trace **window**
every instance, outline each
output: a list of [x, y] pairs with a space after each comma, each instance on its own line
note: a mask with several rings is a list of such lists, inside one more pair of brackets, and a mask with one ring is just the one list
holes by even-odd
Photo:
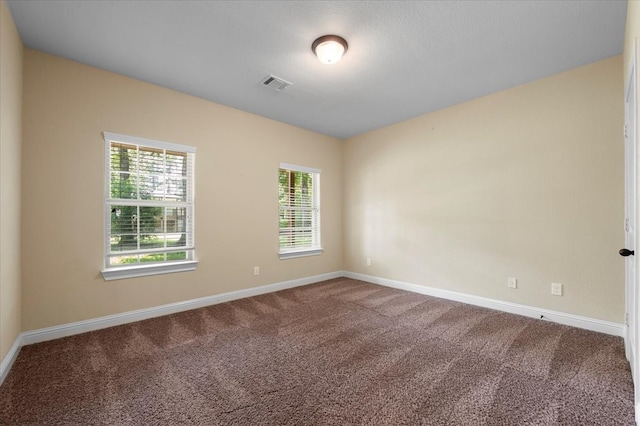
[[194, 180], [195, 148], [187, 146], [104, 132], [106, 161], [105, 194], [105, 267], [102, 273], [105, 280], [192, 270], [197, 266], [194, 257]]
[[320, 170], [280, 163], [279, 175], [279, 253], [281, 259], [321, 254], [322, 250], [320, 238]]

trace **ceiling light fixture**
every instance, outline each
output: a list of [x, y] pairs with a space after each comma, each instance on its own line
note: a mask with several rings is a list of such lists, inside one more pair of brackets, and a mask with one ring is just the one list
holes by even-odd
[[348, 48], [348, 45], [345, 39], [336, 35], [325, 35], [315, 40], [312, 45], [312, 50], [323, 64], [333, 64], [339, 61]]

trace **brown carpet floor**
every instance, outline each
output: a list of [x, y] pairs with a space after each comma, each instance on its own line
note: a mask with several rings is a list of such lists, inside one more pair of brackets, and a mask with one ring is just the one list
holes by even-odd
[[0, 392], [0, 425], [175, 425], [179, 424], [224, 425], [633, 425], [633, 384], [620, 338], [343, 278], [23, 347]]

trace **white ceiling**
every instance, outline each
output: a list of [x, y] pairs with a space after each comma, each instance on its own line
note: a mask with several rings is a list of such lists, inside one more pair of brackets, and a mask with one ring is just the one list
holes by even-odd
[[[328, 135], [345, 138], [622, 53], [627, 1], [212, 1], [57, 1], [9, 0], [8, 5], [19, 32], [26, 46]], [[317, 37], [335, 33], [347, 39], [350, 47], [341, 62], [325, 66], [314, 57], [310, 46]], [[269, 73], [294, 83], [280, 93], [259, 84]]]

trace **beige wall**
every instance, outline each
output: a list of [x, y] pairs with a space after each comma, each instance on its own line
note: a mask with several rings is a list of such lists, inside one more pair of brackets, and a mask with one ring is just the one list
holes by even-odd
[[[278, 282], [342, 270], [342, 146], [339, 140], [297, 128], [125, 77], [29, 49], [24, 49], [23, 222], [23, 331]], [[107, 282], [99, 275], [103, 264], [103, 173], [104, 159], [103, 130], [195, 146], [197, 150], [196, 172], [196, 256], [200, 262], [197, 271]], [[322, 169], [322, 239], [325, 250], [324, 255], [280, 261], [278, 257], [277, 169], [280, 161]], [[253, 277], [253, 266], [261, 266], [261, 276]]]
[[[623, 243], [622, 221], [622, 57], [614, 58], [476, 100], [363, 135], [344, 142], [26, 48], [24, 56], [22, 295], [22, 331], [60, 324], [343, 269], [618, 322], [623, 322], [624, 304], [623, 265], [616, 253]], [[196, 246], [200, 263], [197, 272], [104, 282], [99, 274], [103, 260], [103, 130], [197, 146]], [[326, 250], [323, 256], [279, 261], [277, 254], [277, 211], [275, 173], [280, 161], [323, 169], [323, 244]], [[14, 266], [12, 286], [5, 285], [5, 263], [17, 264], [19, 257], [4, 256], [5, 240], [18, 244], [6, 231], [20, 219], [15, 209], [13, 222], [8, 226], [3, 213], [2, 332], [0, 355], [4, 355], [19, 330], [20, 277]], [[2, 91], [3, 209], [5, 204], [5, 145], [6, 119], [5, 68], [16, 61], [5, 61], [5, 44], [21, 45], [2, 3]], [[565, 297], [551, 297], [549, 282], [565, 283]], [[638, 23], [628, 16], [627, 34], [638, 34]], [[519, 289], [506, 288], [507, 276], [519, 277]], [[19, 123], [14, 129], [10, 147], [19, 148]], [[638, 9], [638, 2], [629, 2], [629, 15]], [[21, 171], [18, 160], [10, 164], [14, 173]], [[261, 276], [252, 276], [253, 266], [261, 266]], [[373, 266], [365, 266], [365, 257], [372, 257]], [[18, 80], [21, 73], [10, 66]]]
[[[349, 271], [617, 322], [624, 322], [624, 263], [617, 253], [623, 242], [623, 114], [622, 57], [618, 56], [349, 139], [345, 142], [344, 179], [345, 268]], [[560, 297], [549, 294], [552, 281], [565, 285], [565, 295]], [[518, 278], [518, 290], [507, 289], [509, 276]], [[372, 258], [372, 266], [364, 264], [367, 257]]]
[[6, 4], [3, 0], [0, 3], [0, 362], [4, 359], [21, 330], [20, 243], [20, 210], [21, 130], [23, 47]]

